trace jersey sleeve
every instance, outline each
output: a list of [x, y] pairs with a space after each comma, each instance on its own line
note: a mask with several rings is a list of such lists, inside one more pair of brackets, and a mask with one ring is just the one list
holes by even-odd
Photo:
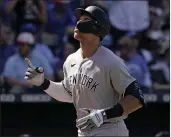
[[64, 79], [63, 79], [62, 83], [65, 90], [72, 96], [72, 93], [70, 87], [69, 78], [67, 77], [67, 73], [65, 65], [66, 65], [66, 61], [63, 66]]
[[126, 66], [122, 60], [117, 63], [118, 64], [113, 65], [113, 66], [110, 71], [111, 83], [114, 89], [121, 95], [123, 95], [124, 94], [126, 89], [129, 85], [130, 84], [134, 81], [135, 81], [135, 78], [134, 78], [129, 74]]

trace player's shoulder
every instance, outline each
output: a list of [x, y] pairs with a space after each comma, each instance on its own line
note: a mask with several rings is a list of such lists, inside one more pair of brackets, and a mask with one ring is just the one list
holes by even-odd
[[114, 53], [114, 52], [107, 48], [102, 46], [101, 49], [101, 55], [99, 61], [98, 59], [98, 63], [99, 63], [105, 66], [105, 67], [112, 68], [118, 67], [121, 66], [121, 67], [124, 66], [125, 66], [124, 60], [122, 59]]

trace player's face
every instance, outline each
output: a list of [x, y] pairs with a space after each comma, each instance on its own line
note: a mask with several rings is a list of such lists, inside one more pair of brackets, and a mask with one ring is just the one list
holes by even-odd
[[[88, 40], [90, 41], [96, 36], [93, 34], [89, 33], [85, 33], [79, 32], [79, 31], [75, 26], [74, 33], [74, 38], [80, 41], [84, 40]], [[82, 16], [81, 16], [77, 23], [78, 25], [79, 22], [91, 20], [91, 17], [87, 16], [88, 15], [84, 15]]]

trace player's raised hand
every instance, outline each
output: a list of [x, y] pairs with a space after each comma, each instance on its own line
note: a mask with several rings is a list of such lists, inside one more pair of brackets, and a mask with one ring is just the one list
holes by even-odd
[[31, 62], [28, 58], [25, 58], [25, 60], [28, 66], [28, 68], [25, 74], [25, 77], [24, 77], [28, 82], [29, 83], [33, 85], [40, 86], [44, 81], [44, 71], [42, 67], [38, 67], [34, 68]]

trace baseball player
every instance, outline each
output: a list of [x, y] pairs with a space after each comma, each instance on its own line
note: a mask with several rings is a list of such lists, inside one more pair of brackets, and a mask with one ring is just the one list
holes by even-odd
[[129, 134], [126, 126], [123, 120], [131, 113], [145, 105], [145, 102], [142, 93], [136, 80], [129, 74], [125, 65], [123, 61], [110, 50], [100, 45], [100, 41], [107, 35], [110, 29], [110, 26], [108, 18], [106, 14], [103, 10], [98, 7], [94, 6], [90, 6], [85, 9], [79, 8], [75, 10], [75, 13], [78, 18], [78, 21], [74, 30], [74, 38], [80, 41], [80, 48], [74, 53], [68, 56], [63, 66], [64, 80], [60, 82], [54, 82], [44, 78], [44, 71], [42, 67], [33, 67], [30, 61], [27, 58], [26, 61], [29, 67], [25, 74], [25, 78], [30, 84], [38, 86], [42, 88], [45, 92], [58, 101], [67, 102], [73, 103], [75, 107], [77, 115], [76, 125], [78, 129], [78, 136], [128, 136]]

